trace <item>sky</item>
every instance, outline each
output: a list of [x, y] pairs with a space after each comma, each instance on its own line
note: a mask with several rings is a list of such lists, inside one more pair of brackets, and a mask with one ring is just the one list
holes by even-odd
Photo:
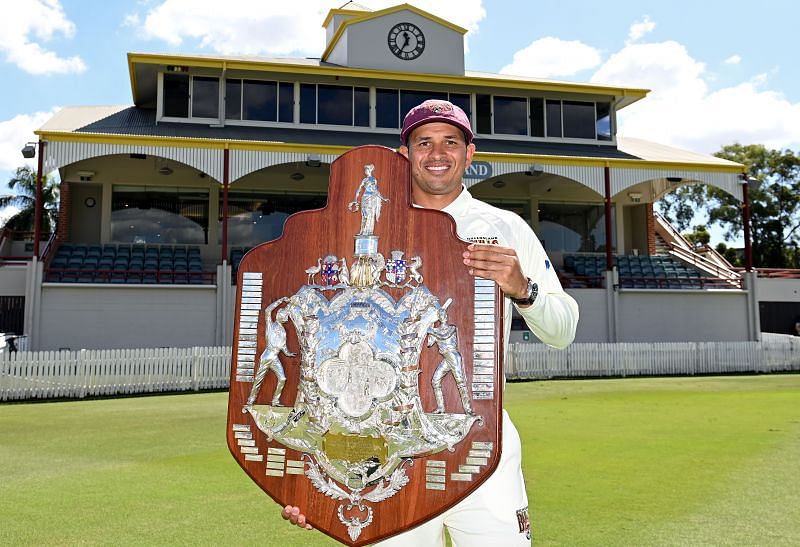
[[[771, 148], [800, 150], [800, 71], [796, 70], [797, 21], [800, 17], [800, 2], [789, 0], [744, 1], [740, 0], [616, 0], [608, 4], [590, 0], [411, 0], [410, 4], [467, 29], [465, 69], [566, 81], [650, 89], [648, 97], [620, 111], [618, 134], [709, 154], [732, 142], [763, 144]], [[33, 132], [62, 106], [95, 105], [130, 105], [132, 101], [126, 54], [132, 52], [244, 55], [272, 57], [320, 57], [325, 45], [322, 24], [329, 10], [343, 6], [345, 0], [294, 0], [290, 2], [245, 0], [0, 0], [0, 195], [8, 193], [6, 182], [17, 167], [36, 160], [23, 160], [20, 151], [25, 142], [37, 140]], [[375, 10], [401, 3], [382, 0], [359, 0], [362, 5]]]

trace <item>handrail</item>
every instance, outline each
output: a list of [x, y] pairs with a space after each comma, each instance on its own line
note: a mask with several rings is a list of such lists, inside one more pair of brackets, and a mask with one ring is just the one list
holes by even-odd
[[[45, 278], [48, 273], [70, 273], [78, 275], [87, 273], [96, 274], [100, 274], [102, 280], [97, 283], [106, 284], [117, 284], [113, 280], [113, 274], [121, 274], [127, 276], [139, 276], [139, 284], [150, 284], [144, 282], [144, 275], [155, 275], [157, 284], [169, 284], [167, 283], [162, 283], [162, 279], [177, 275], [186, 276], [187, 279], [201, 279], [211, 284], [215, 283], [216, 272], [212, 271], [193, 271], [171, 270], [141, 270], [85, 269], [63, 268], [45, 268]], [[85, 282], [77, 281], [69, 281], [69, 283], [81, 284]], [[128, 284], [123, 282], [119, 284]]]
[[669, 244], [671, 248], [669, 252], [680, 259], [708, 272], [719, 278], [724, 278], [734, 282], [741, 283], [741, 275], [734, 271], [726, 268], [721, 267], [717, 264], [695, 253], [686, 250], [680, 247]]

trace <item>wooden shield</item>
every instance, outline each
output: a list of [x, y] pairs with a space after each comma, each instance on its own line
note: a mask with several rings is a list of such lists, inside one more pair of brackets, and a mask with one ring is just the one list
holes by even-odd
[[239, 267], [229, 401], [227, 438], [231, 453], [248, 475], [280, 505], [299, 505], [311, 525], [344, 544], [367, 545], [419, 525], [464, 499], [494, 471], [500, 456], [503, 360], [502, 298], [494, 282], [470, 276], [461, 256], [468, 244], [457, 237], [454, 220], [446, 213], [411, 207], [408, 160], [388, 148], [367, 145], [347, 152], [332, 163], [328, 203], [324, 209], [296, 213], [287, 219], [281, 238], [257, 246], [244, 257]]

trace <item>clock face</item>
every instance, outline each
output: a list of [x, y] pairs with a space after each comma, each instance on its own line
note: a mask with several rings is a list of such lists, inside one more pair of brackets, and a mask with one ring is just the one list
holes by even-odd
[[409, 23], [399, 23], [394, 26], [390, 30], [387, 38], [390, 51], [398, 58], [404, 60], [412, 60], [417, 58], [423, 53], [425, 46], [425, 38], [421, 30], [416, 25]]

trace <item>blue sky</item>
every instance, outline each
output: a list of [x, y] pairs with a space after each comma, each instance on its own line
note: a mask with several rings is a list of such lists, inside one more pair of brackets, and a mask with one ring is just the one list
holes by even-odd
[[[788, 0], [742, 1], [626, 0], [604, 3], [587, 0], [556, 1], [518, 0], [418, 0], [409, 3], [468, 29], [466, 69], [563, 80], [651, 88], [650, 96], [620, 113], [620, 134], [710, 154], [730, 142], [762, 143], [775, 148], [800, 149], [800, 77], [795, 67], [796, 20], [800, 19], [800, 3]], [[278, 3], [264, 0], [150, 0], [128, 1], [96, 0], [15, 0], [0, 7], [0, 77], [3, 83], [0, 104], [0, 194], [15, 167], [24, 164], [19, 149], [58, 106], [131, 104], [126, 55], [130, 51], [318, 57], [324, 48], [324, 32], [321, 25], [329, 9], [340, 7], [345, 1], [299, 0]], [[382, 0], [360, 0], [364, 6], [377, 10], [398, 3]]]

